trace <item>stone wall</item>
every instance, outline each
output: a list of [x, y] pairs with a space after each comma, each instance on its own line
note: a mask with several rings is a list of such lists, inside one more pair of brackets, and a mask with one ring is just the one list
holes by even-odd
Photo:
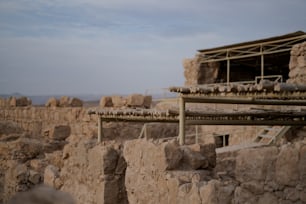
[[[122, 156], [122, 143], [127, 140], [134, 139], [138, 137], [143, 124], [135, 123], [103, 123], [104, 136], [102, 144], [97, 144], [97, 116], [87, 114], [88, 108], [54, 107], [29, 107], [4, 107], [0, 108], [0, 203], [8, 201], [15, 193], [20, 192], [27, 191], [39, 184], [45, 183], [57, 189], [71, 193], [75, 198], [78, 203], [127, 203], [126, 194], [124, 188], [125, 162]], [[169, 134], [177, 132], [177, 127], [155, 124], [149, 127], [152, 137], [169, 137]]]
[[[268, 203], [272, 204], [283, 203], [306, 203], [306, 182], [305, 178], [306, 166], [306, 139], [303, 142], [288, 144], [278, 147], [266, 147], [240, 150], [236, 152], [224, 153], [218, 156], [216, 169], [213, 172], [208, 169], [196, 168], [183, 168], [184, 164], [179, 162], [186, 161], [191, 161], [196, 164], [202, 157], [211, 158], [207, 153], [211, 151], [203, 152], [197, 156], [196, 149], [200, 149], [200, 147], [183, 147], [184, 151], [180, 152], [180, 148], [173, 143], [161, 144], [156, 144], [144, 141], [131, 141], [127, 143], [124, 148], [124, 156], [128, 165], [126, 172], [126, 188], [129, 202], [134, 204], [141, 203], [158, 203], [162, 204], [175, 203], [187, 203], [200, 204], [204, 203], [215, 204], [237, 203], [263, 204]], [[182, 159], [189, 150], [194, 151], [189, 159]]]
[[100, 104], [99, 102], [100, 107], [105, 108], [112, 108], [110, 107], [119, 108], [125, 107], [140, 108], [151, 108], [152, 100], [152, 96], [148, 95], [134, 94], [132, 94], [126, 97], [116, 95], [112, 96], [105, 96], [100, 99]]
[[[153, 204], [158, 203], [162, 204], [175, 203], [200, 203], [199, 190], [202, 188], [200, 183], [207, 183], [212, 177], [212, 170], [216, 164], [216, 158], [215, 147], [213, 144], [203, 145], [199, 145], [179, 146], [175, 141], [163, 143], [156, 143], [144, 140], [133, 140], [126, 142], [124, 148], [123, 155], [127, 163], [127, 168], [125, 178], [125, 183], [129, 202], [134, 204], [151, 203]], [[190, 196], [186, 195], [190, 191], [192, 192]]]
[[32, 101], [29, 98], [25, 97], [21, 97], [17, 98], [15, 97], [11, 97], [7, 99], [3, 98], [0, 98], [0, 107], [17, 107], [30, 106], [32, 105]]
[[219, 63], [217, 62], [201, 63], [201, 61], [202, 57], [200, 55], [196, 55], [194, 58], [190, 59], [185, 59], [183, 62], [184, 69], [185, 83], [186, 86], [193, 85], [202, 84], [206, 84], [215, 83], [216, 80], [218, 75], [219, 67]]
[[290, 60], [289, 67], [289, 78], [287, 81], [287, 83], [299, 84], [304, 85], [306, 84], [306, 42], [302, 42], [304, 43], [297, 44], [292, 47]]

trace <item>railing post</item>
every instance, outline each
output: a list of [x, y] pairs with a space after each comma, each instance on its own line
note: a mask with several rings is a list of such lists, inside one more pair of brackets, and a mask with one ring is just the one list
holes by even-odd
[[185, 143], [185, 102], [183, 97], [180, 97], [179, 104], [179, 143], [180, 145], [184, 145]]
[[195, 138], [195, 143], [198, 144], [199, 142], [198, 128], [198, 125], [196, 125], [195, 128], [195, 135], [196, 133]]
[[103, 134], [103, 122], [101, 117], [99, 115], [98, 117], [98, 143], [101, 143], [102, 142]]

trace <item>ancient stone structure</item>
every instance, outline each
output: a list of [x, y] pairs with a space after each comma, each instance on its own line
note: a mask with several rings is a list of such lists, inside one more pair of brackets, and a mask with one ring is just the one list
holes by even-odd
[[54, 97], [49, 98], [45, 105], [47, 107], [82, 107], [83, 105], [83, 101], [79, 99], [74, 97], [62, 96], [59, 100]]
[[[176, 136], [178, 127], [174, 125], [153, 124], [150, 128], [150, 136], [146, 139], [137, 139], [142, 128], [142, 124], [111, 123], [103, 123], [104, 137], [101, 143], [97, 143], [97, 116], [88, 114], [88, 108], [76, 107], [79, 102], [64, 97], [60, 100], [51, 99], [46, 105], [48, 107], [18, 106], [17, 99], [5, 100], [0, 100], [0, 203], [7, 203], [16, 193], [28, 191], [43, 183], [63, 192], [67, 192], [72, 195], [76, 203], [97, 204], [116, 203], [120, 204], [155, 203], [165, 204], [174, 203], [216, 204], [233, 203], [266, 203], [277, 204], [306, 203], [306, 130], [304, 126], [295, 129], [274, 146], [266, 146], [236, 150], [233, 145], [225, 151], [215, 150], [215, 137], [206, 135], [216, 132], [232, 133], [229, 139], [230, 144], [237, 144], [252, 140], [252, 136], [256, 131], [256, 127], [206, 126], [202, 128], [202, 133], [206, 133], [200, 140], [200, 144], [186, 145], [180, 146], [175, 139], [166, 137]], [[100, 102], [103, 107], [108, 106], [112, 108], [125, 106], [138, 107], [146, 107], [144, 96], [133, 95], [129, 97], [113, 96]], [[213, 110], [236, 109], [237, 105], [218, 105], [211, 104], [192, 108], [212, 109]], [[297, 66], [291, 65], [291, 72], [298, 68], [301, 73], [303, 68], [302, 51], [292, 51], [292, 57], [297, 56]], [[213, 79], [216, 74], [215, 65], [207, 65], [211, 71], [207, 76], [195, 79], [192, 83]], [[53, 201], [63, 196], [57, 197], [55, 191], [42, 188], [39, 195], [54, 195]], [[293, 74], [291, 78], [298, 85], [303, 79], [302, 74], [298, 75]], [[16, 196], [11, 202], [17, 203], [22, 199], [25, 203], [26, 195], [22, 193], [20, 197]], [[72, 199], [68, 197], [65, 203], [73, 203]], [[295, 46], [301, 50], [304, 45]], [[163, 110], [163, 104], [158, 107]], [[38, 194], [30, 192], [33, 196]]]
[[290, 77], [287, 81], [288, 83], [292, 83], [296, 84], [305, 85], [306, 83], [306, 42], [303, 43], [294, 45], [292, 48], [291, 52], [291, 56], [289, 66], [290, 71], [289, 73], [289, 77]]
[[152, 100], [152, 96], [147, 96], [139, 94], [131, 94], [126, 97], [118, 96], [103, 96], [100, 100], [100, 107], [105, 108], [113, 107], [118, 108], [126, 107], [139, 108], [150, 108], [151, 106]]
[[15, 97], [11, 97], [7, 99], [1, 98], [0, 99], [0, 107], [21, 107], [30, 106], [32, 105], [32, 101], [29, 98], [25, 97], [21, 97], [17, 98]]
[[190, 86], [188, 85], [206, 84], [215, 83], [218, 75], [219, 67], [219, 63], [217, 62], [201, 63], [201, 56], [196, 54], [195, 58], [191, 59], [185, 59], [183, 63], [184, 68], [185, 84], [185, 85]]
[[[155, 144], [144, 141], [131, 141], [126, 143], [124, 150], [124, 156], [128, 165], [126, 175], [126, 188], [128, 195], [129, 203], [193, 203], [197, 204], [206, 203], [276, 203], [305, 203], [305, 189], [306, 185], [305, 176], [306, 140], [300, 143], [288, 144], [278, 147], [267, 147], [248, 149], [218, 155], [218, 162], [216, 167], [213, 171], [205, 168], [209, 163], [213, 168], [214, 156], [212, 147], [200, 146], [195, 146], [177, 147], [175, 143]], [[201, 151], [201, 155], [196, 153]], [[184, 165], [184, 162], [189, 165]]]

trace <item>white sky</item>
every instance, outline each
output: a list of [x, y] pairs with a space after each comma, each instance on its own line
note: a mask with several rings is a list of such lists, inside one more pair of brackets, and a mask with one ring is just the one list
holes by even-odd
[[167, 87], [184, 83], [182, 59], [195, 56], [196, 50], [279, 35], [302, 30], [306, 31], [306, 0], [230, 0], [107, 0], [0, 0], [0, 93], [7, 94], [18, 92], [26, 95], [53, 94], [85, 94], [144, 93], [146, 89]]

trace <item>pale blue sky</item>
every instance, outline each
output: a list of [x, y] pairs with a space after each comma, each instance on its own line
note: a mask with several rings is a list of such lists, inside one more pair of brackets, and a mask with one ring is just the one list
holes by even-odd
[[138, 92], [143, 94], [146, 89], [167, 87], [184, 83], [182, 59], [195, 56], [196, 50], [279, 35], [302, 30], [306, 31], [306, 0], [230, 0], [132, 0], [0, 0], [0, 93], [6, 94], [16, 92], [20, 92], [26, 95], [49, 94], [76, 94], [80, 93], [97, 94], [130, 93]]

